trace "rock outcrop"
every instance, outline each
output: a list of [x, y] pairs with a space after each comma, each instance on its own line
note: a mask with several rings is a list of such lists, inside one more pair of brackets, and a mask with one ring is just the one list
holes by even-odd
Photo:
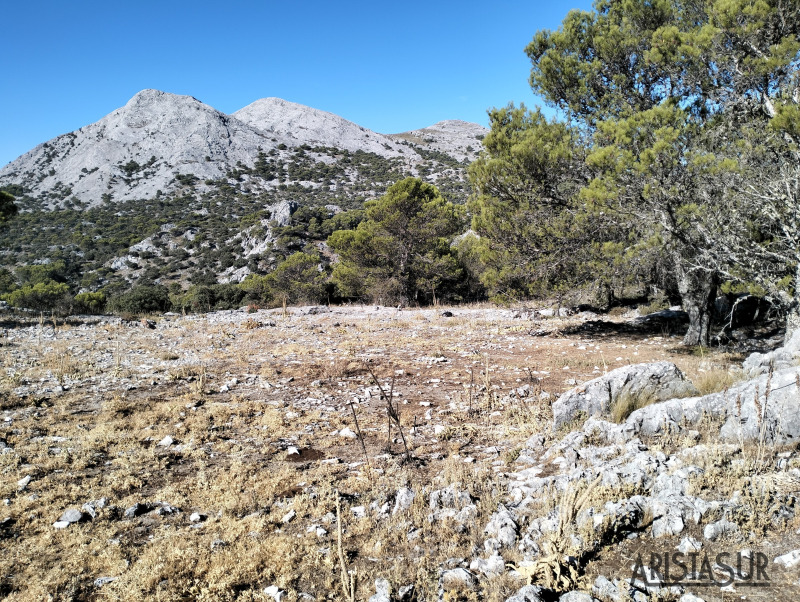
[[571, 420], [580, 412], [588, 416], [607, 415], [617, 400], [624, 396], [655, 401], [663, 401], [697, 394], [697, 390], [675, 365], [669, 362], [659, 362], [624, 366], [572, 389], [561, 395], [553, 405], [554, 421], [554, 428], [559, 428]]

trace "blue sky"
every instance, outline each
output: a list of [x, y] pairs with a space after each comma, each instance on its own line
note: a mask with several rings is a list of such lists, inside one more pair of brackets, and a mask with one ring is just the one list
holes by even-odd
[[562, 2], [408, 0], [404, 2], [322, 1], [139, 1], [135, 3], [107, 1], [47, 1], [7, 2], [2, 12], [4, 24], [0, 92], [0, 167], [40, 143], [95, 121], [119, 107], [140, 90], [150, 88], [190, 95], [228, 114], [262, 97], [276, 96], [340, 115], [365, 127], [386, 134], [425, 127], [443, 119], [461, 119], [487, 125], [486, 109], [512, 102], [538, 105], [527, 83], [530, 64], [523, 50], [537, 29], [557, 27], [571, 8], [591, 9], [590, 0]]

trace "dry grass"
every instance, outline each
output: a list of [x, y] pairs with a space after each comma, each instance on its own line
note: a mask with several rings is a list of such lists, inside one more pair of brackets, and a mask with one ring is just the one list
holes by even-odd
[[635, 394], [626, 390], [620, 393], [610, 409], [610, 417], [612, 421], [618, 424], [623, 422], [635, 411], [651, 404], [656, 400], [654, 396], [644, 393]]
[[[293, 309], [234, 314], [230, 323], [212, 324], [201, 318], [162, 319], [156, 330], [109, 322], [86, 330], [41, 327], [9, 332], [0, 349], [0, 411], [0, 439], [13, 450], [0, 458], [0, 513], [0, 594], [10, 600], [265, 600], [264, 587], [277, 584], [293, 601], [306, 592], [319, 599], [343, 597], [337, 525], [342, 524], [342, 551], [348, 570], [358, 571], [356, 599], [368, 599], [376, 577], [387, 577], [394, 587], [415, 583], [419, 597], [437, 598], [439, 569], [448, 558], [473, 558], [483, 542], [482, 528], [504, 496], [503, 472], [513, 465], [525, 440], [534, 432], [550, 433], [552, 411], [539, 392], [561, 393], [566, 377], [584, 380], [597, 376], [595, 366], [612, 369], [637, 353], [636, 360], [661, 359], [670, 353], [661, 341], [639, 337], [531, 337], [531, 324], [485, 308], [454, 309], [455, 318], [443, 318], [439, 313], [364, 309], [362, 313], [300, 316]], [[478, 516], [463, 528], [450, 521], [430, 521], [429, 493], [455, 483], [472, 495]], [[477, 591], [447, 592], [451, 599], [503, 600], [521, 585], [513, 577], [481, 581]], [[109, 500], [94, 518], [59, 531], [52, 527], [63, 511], [103, 497]], [[125, 518], [124, 511], [137, 503], [158, 501], [180, 509], [180, 513]], [[385, 390], [395, 380], [393, 439], [388, 442], [387, 406], [373, 380]], [[408, 485], [417, 493], [410, 510], [392, 515], [395, 493]], [[338, 436], [344, 426], [356, 430], [351, 411], [356, 411], [369, 463], [359, 442]], [[508, 398], [510, 390], [529, 385], [528, 396]], [[341, 522], [336, 521], [336, 492], [341, 493]], [[101, 576], [116, 579], [98, 589], [93, 582]], [[413, 460], [404, 458], [400, 427]], [[33, 479], [23, 492], [16, 485], [26, 475]], [[196, 525], [188, 517], [195, 511], [207, 518]], [[20, 387], [49, 393], [15, 394]], [[365, 505], [363, 519], [352, 511]], [[158, 445], [168, 435], [173, 445]], [[291, 510], [296, 518], [282, 522]]]
[[728, 389], [742, 380], [744, 377], [742, 370], [730, 368], [726, 369], [720, 368], [714, 368], [697, 374], [692, 381], [695, 386], [701, 395], [705, 395], [722, 391]]

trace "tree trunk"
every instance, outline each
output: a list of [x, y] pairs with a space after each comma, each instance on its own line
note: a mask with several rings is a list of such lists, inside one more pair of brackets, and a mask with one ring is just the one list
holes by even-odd
[[798, 262], [796, 270], [795, 280], [794, 295], [788, 308], [786, 319], [786, 324], [785, 343], [788, 343], [794, 333], [798, 330], [800, 330], [800, 262]]
[[696, 268], [687, 268], [678, 260], [677, 272], [678, 278], [678, 289], [681, 296], [683, 309], [689, 315], [689, 327], [683, 339], [683, 345], [701, 345], [705, 346], [709, 345], [711, 320], [717, 292], [717, 278], [715, 272]]

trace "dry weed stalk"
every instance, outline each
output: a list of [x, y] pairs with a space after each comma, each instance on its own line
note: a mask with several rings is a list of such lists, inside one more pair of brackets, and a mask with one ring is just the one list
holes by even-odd
[[357, 435], [361, 445], [365, 458], [368, 467], [371, 468], [368, 453], [366, 448], [364, 438], [357, 417], [354, 406], [351, 400], [349, 404], [353, 417]]
[[[397, 376], [393, 374], [390, 386], [388, 393], [380, 383], [371, 366], [365, 362], [365, 365], [375, 383], [378, 387], [380, 392], [380, 396], [386, 401], [388, 422], [389, 426], [389, 436], [391, 436], [391, 424], [394, 423], [400, 435], [407, 461], [411, 461], [411, 456], [401, 425], [398, 410], [393, 401], [394, 395], [394, 388], [396, 377]], [[391, 443], [391, 437], [388, 442]]]
[[559, 521], [556, 531], [541, 542], [541, 555], [532, 566], [519, 568], [509, 565], [523, 576], [528, 578], [530, 584], [534, 579], [546, 588], [558, 591], [569, 591], [576, 586], [579, 578], [578, 569], [574, 564], [565, 559], [569, 532], [574, 530], [574, 521], [576, 517], [587, 505], [590, 496], [603, 477], [599, 476], [581, 492], [581, 484], [568, 486], [563, 493], [559, 507]]
[[340, 496], [337, 489], [336, 494], [337, 541], [337, 545], [341, 574], [341, 584], [345, 598], [350, 602], [355, 602], [356, 598], [357, 574], [357, 570], [348, 571], [342, 541], [342, 526]]
[[755, 395], [756, 393], [756, 406], [758, 413], [758, 424], [759, 428], [757, 452], [754, 469], [759, 472], [765, 468], [766, 460], [766, 445], [767, 423], [767, 413], [769, 396], [772, 390], [772, 381], [774, 368], [771, 362], [770, 364], [765, 389], [763, 406], [759, 401], [758, 396], [758, 387], [756, 386]]

